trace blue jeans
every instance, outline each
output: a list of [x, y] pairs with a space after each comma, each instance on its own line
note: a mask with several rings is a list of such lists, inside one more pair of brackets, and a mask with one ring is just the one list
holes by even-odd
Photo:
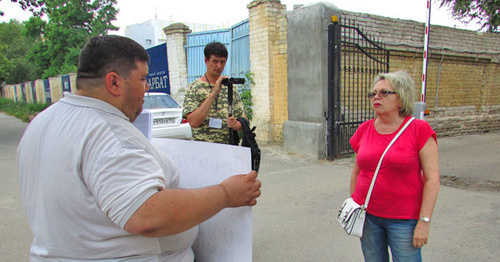
[[413, 236], [415, 227], [418, 221], [417, 220], [399, 219], [387, 219], [367, 214], [361, 239], [361, 245], [365, 261], [374, 262], [388, 262], [389, 260], [388, 248], [390, 248], [393, 261], [413, 261], [418, 262], [422, 261], [421, 254], [421, 249], [413, 247]]

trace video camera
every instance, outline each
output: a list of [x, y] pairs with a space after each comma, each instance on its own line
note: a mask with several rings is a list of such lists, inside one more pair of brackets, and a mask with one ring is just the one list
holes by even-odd
[[226, 78], [222, 80], [222, 84], [226, 86], [234, 84], [243, 84], [245, 83], [245, 79], [243, 78], [235, 78], [229, 77], [231, 78]]

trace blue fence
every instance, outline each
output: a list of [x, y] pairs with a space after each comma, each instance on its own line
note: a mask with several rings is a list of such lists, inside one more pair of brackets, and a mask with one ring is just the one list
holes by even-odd
[[245, 20], [231, 28], [231, 46], [230, 50], [231, 58], [231, 77], [245, 77], [245, 74], [250, 72], [250, 52], [249, 29], [249, 21]]
[[17, 91], [18, 93], [17, 85], [15, 85], [13, 86], [14, 94], [14, 102], [18, 102], [18, 98]]
[[43, 82], [45, 98], [46, 99], [45, 101], [46, 103], [50, 103], [53, 101], [51, 101], [50, 84], [48, 79], [44, 79]]
[[[15, 102], [40, 103], [53, 103], [60, 99], [64, 92], [76, 92], [75, 73], [66, 75], [61, 75], [54, 78], [54, 87], [51, 87], [51, 80], [45, 79], [33, 81], [12, 85], [4, 85], [4, 97], [11, 99]], [[41, 85], [37, 86], [37, 81], [41, 81]], [[56, 95], [54, 101], [52, 94]], [[61, 96], [57, 95], [59, 92]]]
[[188, 83], [190, 83], [203, 75], [206, 71], [206, 66], [204, 62], [204, 55], [203, 51], [206, 44], [216, 41], [224, 44], [228, 50], [229, 55], [223, 75], [235, 77], [244, 77], [246, 73], [250, 73], [250, 63], [249, 50], [250, 46], [249, 39], [249, 23], [248, 19], [239, 23], [228, 29], [210, 31], [193, 33], [187, 35], [186, 45], [187, 55], [187, 65]]
[[[200, 77], [206, 72], [206, 68], [203, 51], [206, 44], [215, 41], [223, 43], [228, 50], [229, 55], [223, 75], [235, 77], [245, 77], [245, 74], [250, 72], [250, 63], [249, 50], [250, 46], [249, 37], [249, 22], [248, 19], [239, 23], [228, 29], [210, 31], [193, 33], [187, 35], [187, 43], [186, 48], [187, 54], [188, 84]], [[167, 46], [162, 44], [148, 49], [146, 49], [151, 59], [149, 66], [149, 73], [147, 80], [150, 87], [150, 91], [162, 92], [170, 94], [170, 87], [167, 52]], [[26, 102], [26, 87], [24, 82], [20, 84], [12, 86], [14, 100], [18, 102], [18, 93], [21, 94], [20, 100]], [[73, 88], [69, 75], [64, 75], [59, 77], [61, 78], [63, 92], [71, 92]], [[45, 98], [45, 102], [52, 102], [50, 83], [48, 79], [43, 79], [43, 87]], [[33, 101], [37, 101], [36, 94], [36, 88], [34, 82], [30, 82]]]
[[68, 75], [63, 75], [62, 77], [61, 75], [61, 80], [63, 93], [66, 92], [71, 92], [71, 85], [70, 76]]
[[22, 102], [26, 102], [27, 101], [26, 98], [26, 94], [25, 83], [21, 83], [20, 86], [21, 86]]
[[35, 81], [31, 81], [30, 83], [31, 85], [31, 89], [32, 101], [36, 102], [37, 100], [36, 94], [36, 90]]

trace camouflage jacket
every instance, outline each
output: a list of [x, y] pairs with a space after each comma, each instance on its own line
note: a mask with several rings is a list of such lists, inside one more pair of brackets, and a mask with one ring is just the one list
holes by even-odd
[[[223, 85], [222, 86], [218, 98], [214, 101], [208, 115], [199, 128], [193, 128], [193, 139], [199, 141], [230, 144], [229, 129], [227, 126], [228, 110], [228, 87]], [[183, 107], [183, 116], [186, 117], [186, 115], [196, 110], [206, 99], [212, 91], [212, 86], [207, 83], [197, 79], [189, 85], [185, 95]], [[236, 86], [233, 86], [233, 115], [237, 118], [244, 116], [245, 112], [243, 104]], [[210, 118], [222, 119], [222, 128], [213, 128], [209, 127], [209, 122]]]

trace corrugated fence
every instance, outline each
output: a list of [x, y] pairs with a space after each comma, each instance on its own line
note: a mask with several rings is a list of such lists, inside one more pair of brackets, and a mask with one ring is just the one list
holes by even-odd
[[192, 82], [203, 75], [206, 70], [206, 66], [204, 62], [204, 55], [203, 51], [206, 44], [216, 41], [224, 44], [228, 50], [229, 55], [223, 75], [234, 77], [244, 77], [246, 73], [250, 73], [250, 62], [249, 23], [248, 19], [237, 24], [230, 28], [226, 29], [194, 33], [188, 34], [186, 39], [188, 83]]

